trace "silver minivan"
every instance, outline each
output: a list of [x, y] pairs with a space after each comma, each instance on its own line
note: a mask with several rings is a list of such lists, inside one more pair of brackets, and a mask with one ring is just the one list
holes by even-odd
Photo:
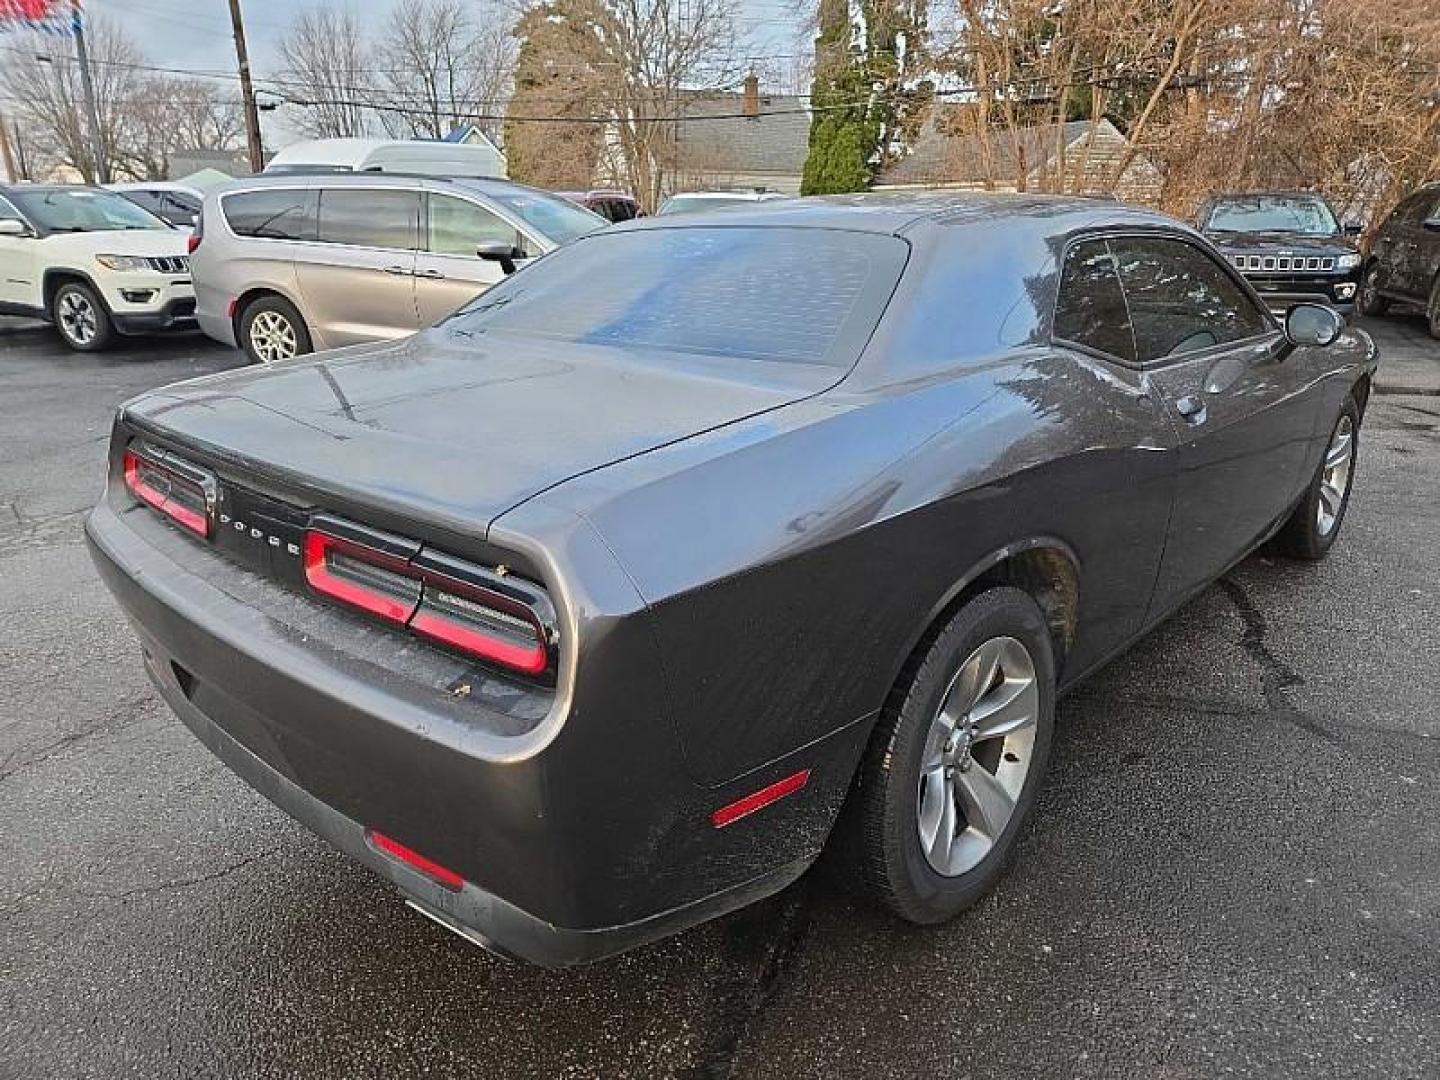
[[607, 224], [604, 218], [552, 194], [501, 180], [321, 174], [253, 178], [209, 192], [189, 248], [200, 328], [223, 343], [243, 348], [252, 362], [271, 362], [311, 351], [403, 336], [447, 316], [527, 260]]

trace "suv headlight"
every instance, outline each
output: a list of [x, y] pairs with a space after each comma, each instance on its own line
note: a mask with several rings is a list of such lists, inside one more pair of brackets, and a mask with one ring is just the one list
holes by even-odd
[[1339, 256], [1336, 261], [1337, 269], [1346, 270], [1358, 267], [1361, 263], [1361, 256], [1359, 253], [1351, 252]]
[[123, 272], [151, 270], [147, 257], [140, 256], [107, 254], [97, 254], [95, 258], [98, 263], [110, 270]]

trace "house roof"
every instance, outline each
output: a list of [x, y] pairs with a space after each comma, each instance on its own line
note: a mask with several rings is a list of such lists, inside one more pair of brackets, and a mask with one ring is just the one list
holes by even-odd
[[[982, 183], [989, 179], [1004, 184], [1016, 174], [1017, 140], [1027, 175], [1051, 161], [1061, 140], [1060, 124], [1046, 124], [1018, 129], [1014, 140], [1008, 130], [995, 130], [982, 137], [975, 134], [950, 134], [946, 129], [947, 123], [954, 123], [962, 107], [950, 106], [933, 109], [908, 155], [884, 171], [879, 180], [881, 184]], [[1063, 142], [1067, 146], [1086, 136], [1092, 127], [1091, 120], [1077, 120], [1063, 124]], [[1095, 126], [1097, 134], [1124, 138], [1108, 119], [1101, 119]], [[989, 165], [987, 170], [987, 141]]]
[[810, 115], [804, 98], [791, 95], [760, 95], [758, 117], [743, 117], [743, 95], [731, 93], [697, 93], [683, 98], [679, 112], [682, 119], [677, 126], [677, 157], [679, 169], [720, 173], [802, 175], [808, 150]]

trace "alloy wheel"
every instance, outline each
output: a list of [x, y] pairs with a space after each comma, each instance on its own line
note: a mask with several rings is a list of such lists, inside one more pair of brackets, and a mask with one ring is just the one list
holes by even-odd
[[1326, 452], [1320, 480], [1320, 496], [1317, 506], [1317, 528], [1320, 536], [1327, 536], [1334, 528], [1340, 514], [1349, 485], [1354, 455], [1354, 427], [1350, 416], [1346, 414], [1341, 416]]
[[293, 325], [281, 312], [271, 310], [260, 311], [251, 321], [249, 329], [249, 342], [254, 355], [263, 363], [269, 363], [294, 357], [298, 352], [298, 339]]
[[1010, 821], [1030, 770], [1040, 702], [1034, 659], [1019, 640], [1007, 636], [988, 639], [966, 659], [947, 688], [931, 725], [922, 759], [917, 810], [917, 827], [921, 848], [931, 868], [943, 876], [955, 877], [975, 867], [991, 851]]
[[98, 331], [98, 315], [92, 302], [82, 292], [70, 291], [61, 296], [57, 308], [58, 319], [61, 331], [69, 340], [79, 345], [88, 345], [94, 340]]

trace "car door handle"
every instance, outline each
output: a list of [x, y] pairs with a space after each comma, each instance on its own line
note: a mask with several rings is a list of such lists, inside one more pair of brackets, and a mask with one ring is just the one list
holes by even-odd
[[1176, 400], [1175, 405], [1176, 410], [1190, 425], [1198, 425], [1204, 423], [1207, 418], [1206, 406], [1203, 401], [1194, 396], [1187, 395]]
[[442, 271], [432, 268], [416, 271], [416, 276], [436, 280], [443, 280], [446, 276]]
[[384, 273], [393, 275], [402, 276], [414, 274], [411, 270], [406, 267], [398, 265], [393, 265], [382, 268]]

